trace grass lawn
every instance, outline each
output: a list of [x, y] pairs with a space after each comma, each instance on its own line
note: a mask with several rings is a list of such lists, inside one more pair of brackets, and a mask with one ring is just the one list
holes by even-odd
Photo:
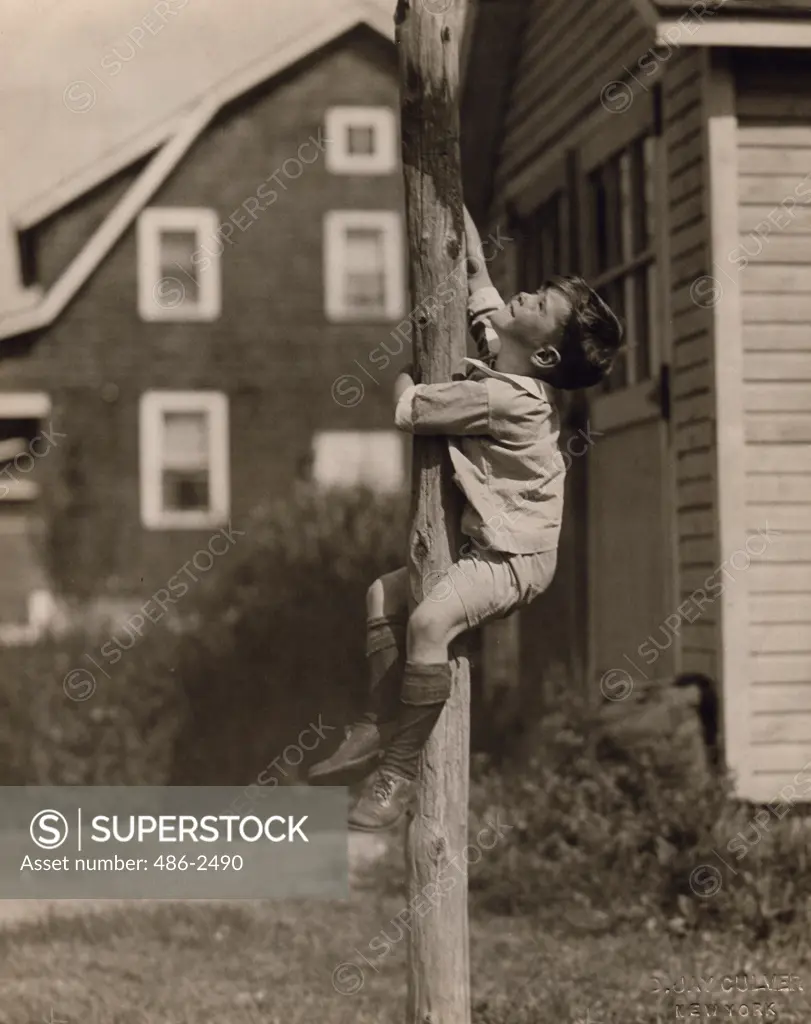
[[[401, 1024], [404, 1018], [406, 949], [402, 941], [372, 968], [358, 954], [384, 929], [391, 940], [398, 934], [392, 920], [404, 904], [361, 892], [345, 903], [135, 904], [106, 911], [28, 922], [0, 931], [0, 1024], [28, 1024], [52, 1020], [66, 1024], [351, 1024]], [[474, 1024], [624, 1024], [650, 1024], [686, 1019], [811, 1021], [811, 948], [747, 947], [731, 937], [712, 936], [680, 938], [655, 929], [628, 934], [595, 933], [556, 921], [473, 917], [471, 935]], [[762, 975], [797, 975], [804, 992], [722, 992], [722, 978], [738, 974], [737, 984], [762, 984]], [[665, 995], [661, 990], [686, 977], [689, 984], [710, 986], [702, 995]], [[339, 977], [348, 988], [363, 983], [353, 995], [340, 995], [333, 985], [333, 971], [343, 962], [358, 963], [364, 972], [345, 968]], [[731, 1013], [719, 1005], [716, 1018], [690, 1016], [690, 1004], [700, 1000], [706, 1008], [716, 1001], [737, 1007]]]

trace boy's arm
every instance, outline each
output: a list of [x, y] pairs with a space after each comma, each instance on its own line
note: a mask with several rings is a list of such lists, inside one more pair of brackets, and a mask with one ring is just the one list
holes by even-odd
[[479, 232], [466, 206], [464, 206], [464, 217], [467, 251], [468, 291], [470, 295], [483, 288], [493, 288], [492, 282], [483, 253], [483, 247]]
[[394, 396], [395, 406], [397, 407], [404, 393], [415, 387], [415, 383], [413, 379], [413, 366], [409, 364], [400, 371], [395, 381], [394, 390]]
[[469, 212], [465, 206], [464, 213], [467, 249], [468, 291], [468, 324], [480, 358], [486, 361], [492, 356], [497, 347], [497, 334], [490, 324], [490, 315], [497, 309], [503, 307], [504, 303], [498, 291], [494, 287], [484, 258], [482, 242], [477, 228]]
[[490, 403], [487, 385], [482, 381], [464, 380], [438, 384], [414, 384], [406, 374], [401, 374], [395, 386], [395, 425], [398, 429], [419, 435], [482, 435], [491, 433], [490, 416]]

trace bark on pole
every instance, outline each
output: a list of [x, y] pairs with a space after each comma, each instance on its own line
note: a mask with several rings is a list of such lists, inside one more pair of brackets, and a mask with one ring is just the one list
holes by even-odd
[[[412, 306], [414, 364], [418, 382], [446, 382], [460, 365], [466, 350], [466, 275], [459, 137], [459, 55], [466, 0], [399, 0], [395, 17], [400, 74], [402, 145]], [[453, 692], [421, 758], [416, 814], [408, 829], [406, 852], [411, 914], [406, 1024], [470, 1024], [467, 868], [462, 854], [467, 844], [470, 706], [469, 666], [462, 643], [452, 649]], [[454, 487], [446, 439], [415, 437], [412, 491], [412, 525], [409, 554], [412, 607], [435, 585], [437, 599], [453, 584], [448, 569], [460, 549], [461, 493]]]

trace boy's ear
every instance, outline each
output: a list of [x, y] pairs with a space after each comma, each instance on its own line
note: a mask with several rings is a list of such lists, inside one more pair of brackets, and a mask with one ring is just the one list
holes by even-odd
[[541, 370], [549, 370], [560, 364], [561, 360], [561, 356], [559, 351], [554, 345], [544, 345], [534, 352], [531, 359], [532, 365]]

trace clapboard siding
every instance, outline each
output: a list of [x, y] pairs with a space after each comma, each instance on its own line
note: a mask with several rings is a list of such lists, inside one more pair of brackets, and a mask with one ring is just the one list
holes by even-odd
[[[700, 599], [718, 564], [716, 488], [716, 463], [711, 322], [708, 311], [695, 305], [693, 283], [708, 272], [709, 232], [705, 199], [706, 165], [701, 55], [687, 51], [670, 58], [663, 77], [663, 120], [668, 179], [667, 214], [669, 221], [669, 267], [672, 325], [672, 435], [675, 464], [675, 550], [678, 590], [681, 600]], [[698, 621], [684, 624], [681, 639], [682, 668], [686, 671], [701, 671], [715, 677], [718, 671], [718, 601], [704, 599]]]
[[798, 684], [761, 684], [752, 686], [752, 708], [754, 712], [768, 713], [806, 711], [811, 712], [811, 689], [802, 683]]
[[755, 792], [788, 782], [811, 758], [811, 135], [811, 72], [762, 67], [739, 74], [738, 109], [739, 198], [740, 262], [743, 320], [744, 427], [746, 442], [746, 528], [751, 533], [766, 526], [772, 532], [766, 540], [750, 542], [759, 553], [747, 575], [751, 704], [751, 739]]
[[600, 108], [602, 89], [614, 80], [628, 80], [628, 68], [633, 68], [653, 42], [652, 34], [630, 0], [534, 0], [527, 21], [524, 46], [516, 68], [505, 121], [495, 180], [495, 195], [499, 196], [507, 183], [527, 165], [565, 138], [577, 124]]

